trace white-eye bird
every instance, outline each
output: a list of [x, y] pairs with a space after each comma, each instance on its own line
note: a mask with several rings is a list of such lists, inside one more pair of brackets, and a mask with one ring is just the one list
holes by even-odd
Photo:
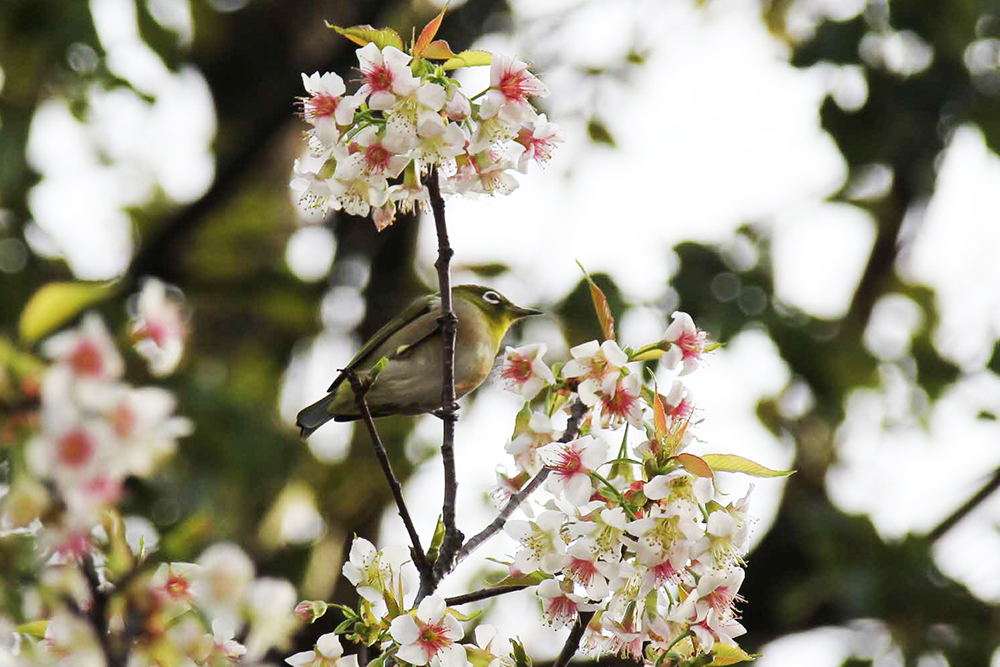
[[[433, 411], [441, 406], [442, 384], [442, 341], [439, 321], [441, 300], [439, 295], [433, 294], [421, 298], [375, 333], [347, 365], [329, 387], [327, 396], [301, 410], [296, 417], [303, 439], [329, 420], [350, 421], [360, 418], [354, 391], [343, 370], [361, 374], [384, 358], [388, 361], [366, 393], [366, 401], [373, 417], [400, 414], [412, 415]], [[502, 341], [509, 327], [520, 319], [542, 312], [517, 306], [493, 289], [476, 285], [460, 285], [452, 288], [453, 309], [458, 319], [455, 347], [455, 398], [462, 397], [480, 385], [490, 372]]]

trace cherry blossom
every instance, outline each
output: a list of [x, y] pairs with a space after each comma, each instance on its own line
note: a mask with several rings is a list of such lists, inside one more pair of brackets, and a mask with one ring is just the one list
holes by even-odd
[[549, 451], [551, 460], [548, 465], [553, 470], [546, 483], [546, 488], [556, 495], [564, 495], [568, 501], [576, 505], [582, 505], [590, 499], [593, 487], [590, 473], [607, 460], [608, 444], [595, 436], [588, 435], [559, 446]]
[[242, 605], [248, 589], [253, 579], [255, 569], [253, 563], [243, 550], [234, 543], [221, 542], [209, 546], [196, 561], [199, 566], [193, 589], [198, 604], [211, 618], [220, 620], [234, 629], [241, 621]]
[[285, 659], [285, 662], [293, 667], [358, 667], [357, 655], [343, 656], [343, 648], [337, 635], [331, 632], [320, 636], [312, 650], [297, 653]]
[[464, 631], [455, 617], [448, 613], [443, 598], [432, 594], [422, 600], [415, 615], [405, 614], [396, 617], [390, 625], [390, 635], [401, 646], [395, 655], [401, 660], [417, 666], [428, 664], [432, 658], [437, 658], [443, 667], [466, 667], [466, 650], [459, 642], [464, 637]]
[[513, 538], [521, 542], [523, 548], [516, 555], [514, 565], [517, 570], [524, 573], [530, 573], [538, 570], [550, 574], [557, 572], [563, 567], [566, 561], [566, 544], [560, 533], [561, 529], [566, 517], [562, 512], [548, 510], [541, 513], [535, 521], [509, 520], [504, 527], [504, 531]]
[[500, 373], [505, 386], [509, 390], [520, 395], [527, 401], [531, 401], [543, 387], [556, 383], [554, 376], [542, 359], [548, 347], [543, 343], [538, 343], [517, 348], [506, 347]]
[[131, 334], [136, 341], [135, 346], [136, 351], [148, 360], [151, 372], [157, 376], [164, 376], [174, 372], [181, 358], [188, 333], [188, 328], [179, 290], [170, 288], [161, 281], [154, 279], [146, 279], [136, 300], [136, 312], [131, 327]]
[[626, 422], [637, 428], [642, 428], [643, 403], [640, 399], [641, 391], [641, 382], [639, 376], [633, 373], [624, 377], [620, 377], [611, 393], [602, 393], [596, 404], [596, 410], [597, 420], [605, 427], [609, 426], [616, 427]]
[[518, 131], [515, 140], [525, 148], [524, 152], [519, 157], [517, 168], [521, 173], [526, 173], [529, 162], [533, 160], [539, 165], [543, 165], [549, 161], [557, 144], [565, 141], [565, 134], [555, 123], [548, 121], [545, 114], [540, 114], [527, 125], [523, 125]]
[[381, 602], [384, 596], [389, 596], [398, 603], [402, 603], [402, 596], [409, 590], [410, 582], [401, 569], [402, 563], [410, 558], [404, 547], [391, 546], [380, 551], [376, 550], [373, 544], [363, 538], [355, 537], [351, 547], [349, 561], [343, 565], [343, 573], [357, 589], [360, 596], [372, 602]]
[[582, 401], [589, 406], [597, 404], [599, 391], [608, 396], [614, 395], [621, 371], [628, 361], [628, 356], [620, 349], [615, 341], [609, 340], [600, 344], [594, 340], [571, 348], [570, 352], [573, 358], [562, 368], [562, 377], [571, 379], [582, 378], [577, 390]]
[[691, 317], [687, 313], [678, 311], [672, 314], [672, 321], [663, 335], [663, 340], [672, 344], [662, 359], [668, 368], [674, 369], [682, 364], [681, 375], [685, 375], [696, 369], [701, 362], [702, 355], [706, 352], [707, 342], [707, 334], [696, 327]]
[[420, 81], [411, 73], [409, 65], [411, 56], [390, 45], [380, 50], [374, 43], [370, 42], [356, 51], [359, 60], [362, 77], [362, 84], [354, 97], [359, 103], [367, 100], [370, 108], [376, 110], [383, 110], [391, 108], [398, 96], [406, 96], [415, 91]]
[[554, 441], [556, 431], [550, 417], [544, 413], [536, 411], [532, 413], [527, 425], [527, 429], [517, 435], [505, 445], [505, 451], [513, 456], [517, 469], [533, 475], [537, 474], [542, 468], [542, 461], [539, 453], [541, 448]]
[[336, 125], [345, 126], [350, 125], [359, 102], [355, 97], [344, 97], [346, 87], [341, 77], [335, 73], [323, 73], [315, 72], [311, 75], [301, 74], [304, 87], [310, 96], [302, 99], [302, 114], [304, 119], [311, 124], [316, 125], [332, 122]]
[[549, 93], [549, 89], [527, 70], [527, 63], [499, 54], [494, 54], [492, 58], [490, 78], [491, 86], [480, 105], [480, 114], [482, 118], [500, 117], [503, 121], [515, 126], [535, 117], [536, 113], [528, 100], [529, 97], [546, 97]]
[[121, 378], [124, 370], [124, 363], [102, 319], [94, 313], [87, 313], [77, 328], [59, 333], [51, 337], [42, 344], [42, 354], [65, 365], [78, 377], [94, 380], [116, 380]]
[[562, 587], [559, 581], [552, 579], [546, 579], [536, 588], [537, 596], [542, 599], [543, 616], [548, 624], [555, 628], [566, 627], [570, 625], [575, 621], [579, 611], [590, 609], [583, 598]]

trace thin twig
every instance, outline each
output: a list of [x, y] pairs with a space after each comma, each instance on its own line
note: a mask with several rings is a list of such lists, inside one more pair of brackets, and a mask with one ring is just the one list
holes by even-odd
[[388, 482], [398, 510], [411, 540], [413, 561], [419, 573], [421, 581], [421, 586], [432, 577], [432, 572], [413, 522], [403, 498], [401, 485], [394, 474], [387, 453], [378, 433], [365, 398], [366, 390], [357, 374], [350, 370], [343, 370], [355, 394], [356, 403], [362, 419], [366, 425], [375, 450], [376, 457]]
[[[481, 531], [468, 540], [457, 553], [456, 564], [464, 559], [503, 528], [509, 518], [513, 513], [544, 481], [550, 472], [550, 468], [545, 467], [519, 491], [511, 497], [495, 519]], [[587, 406], [578, 398], [571, 408], [571, 414], [563, 434], [558, 442], [567, 443], [576, 438], [582, 420], [587, 410]]]
[[935, 542], [978, 506], [1000, 487], [1000, 467], [992, 475], [988, 482], [974, 495], [927, 534], [926, 539], [929, 544]]
[[529, 587], [531, 584], [513, 584], [511, 585], [503, 585], [482, 589], [466, 594], [456, 596], [444, 599], [448, 607], [478, 601], [502, 595], [507, 593], [519, 591]]
[[438, 582], [451, 568], [455, 555], [462, 543], [464, 536], [456, 527], [455, 514], [458, 482], [455, 470], [454, 445], [457, 411], [455, 381], [455, 341], [458, 321], [453, 308], [450, 273], [450, 262], [454, 252], [450, 245], [446, 224], [444, 202], [440, 191], [438, 170], [433, 168], [426, 182], [438, 238], [438, 258], [435, 264], [438, 276], [441, 310], [439, 321], [442, 332], [442, 381], [441, 408], [438, 414], [443, 422], [442, 456], [444, 468], [444, 495], [442, 507], [442, 520], [445, 531], [438, 557], [433, 568], [433, 579], [428, 586], [422, 585], [417, 600], [432, 593]]
[[575, 655], [588, 625], [594, 615], [594, 611], [584, 611], [579, 613], [576, 621], [559, 655], [553, 665], [553, 667], [565, 667]]
[[105, 591], [100, 590], [100, 581], [93, 558], [89, 557], [82, 563], [80, 568], [88, 585], [92, 599], [90, 608], [85, 611], [72, 606], [73, 611], [88, 622], [97, 638], [108, 667], [119, 667], [125, 664], [124, 658], [115, 651], [112, 645], [108, 625], [108, 613], [109, 594]]

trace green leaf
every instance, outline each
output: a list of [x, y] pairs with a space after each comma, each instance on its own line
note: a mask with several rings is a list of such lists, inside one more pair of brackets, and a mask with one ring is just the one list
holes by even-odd
[[518, 585], [529, 586], [536, 585], [551, 577], [540, 571], [536, 571], [518, 576], [508, 576], [496, 583], [491, 585], [491, 587], [500, 586]]
[[645, 345], [635, 351], [630, 353], [629, 358], [629, 362], [636, 362], [654, 360], [658, 359], [664, 355], [670, 344], [663, 341], [656, 341], [658, 342]]
[[420, 58], [424, 52], [432, 42], [441, 24], [447, 9], [447, 1], [437, 16], [426, 25], [421, 32], [413, 48], [413, 55]]
[[593, 143], [604, 144], [612, 148], [616, 147], [616, 143], [613, 136], [602, 121], [594, 117], [587, 122], [587, 130], [588, 136]]
[[14, 632], [30, 636], [39, 639], [44, 639], [49, 620], [40, 620], [38, 621], [24, 623], [14, 627]]
[[579, 261], [576, 262], [583, 273], [588, 283], [597, 316], [605, 339], [615, 341], [614, 318], [611, 313], [607, 299], [602, 290], [599, 288]]
[[524, 646], [518, 639], [511, 639], [512, 652], [511, 656], [514, 660], [515, 667], [532, 667], [531, 659], [527, 655]]
[[747, 653], [736, 644], [730, 644], [716, 643], [713, 647], [714, 660], [711, 662], [710, 667], [721, 667], [746, 661], [753, 660], [755, 656]]
[[390, 28], [377, 29], [369, 25], [359, 25], [346, 28], [327, 23], [327, 27], [362, 47], [369, 43], [375, 43], [380, 50], [387, 46], [393, 46], [402, 51], [404, 50], [403, 41], [397, 32]]
[[447, 41], [443, 40], [434, 40], [426, 47], [422, 54], [423, 59], [445, 60], [458, 57], [451, 49]]
[[492, 54], [488, 52], [480, 50], [467, 50], [459, 53], [445, 61], [442, 66], [444, 70], [451, 70], [463, 67], [480, 66], [490, 65], [492, 61]]
[[484, 609], [479, 609], [467, 614], [463, 613], [449, 607], [446, 612], [459, 620], [465, 622], [471, 621], [479, 617], [484, 613]]
[[674, 457], [687, 471], [699, 477], [713, 478], [713, 468], [701, 457], [688, 453], [680, 453]]
[[118, 289], [113, 283], [101, 282], [56, 282], [45, 285], [32, 296], [22, 313], [19, 324], [19, 333], [22, 340], [27, 343], [34, 343], [90, 306], [114, 295]]
[[759, 477], [778, 477], [792, 475], [795, 470], [777, 471], [740, 456], [731, 454], [706, 454], [701, 457], [715, 472], [737, 472]]

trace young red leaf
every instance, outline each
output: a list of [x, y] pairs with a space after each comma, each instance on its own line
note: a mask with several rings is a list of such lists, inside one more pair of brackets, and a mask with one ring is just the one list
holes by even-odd
[[596, 313], [600, 323], [603, 335], [606, 340], [615, 340], [614, 319], [611, 313], [609, 305], [603, 292], [596, 284], [579, 261], [577, 263], [583, 272], [589, 286]]
[[433, 19], [424, 27], [416, 41], [413, 48], [413, 55], [421, 58], [425, 50], [431, 43], [440, 27], [447, 8], [447, 1], [437, 16]]
[[668, 426], [664, 398], [657, 392], [654, 396], [654, 425], [657, 438], [661, 439], [666, 435]]
[[689, 472], [700, 477], [713, 478], [713, 471], [709, 464], [702, 458], [689, 453], [681, 453], [676, 455], [676, 460]]
[[342, 35], [359, 46], [364, 46], [372, 41], [381, 50], [386, 46], [393, 46], [402, 51], [404, 48], [402, 38], [392, 28], [377, 29], [369, 25], [361, 25], [344, 28], [327, 23], [327, 27], [334, 29], [338, 34]]

